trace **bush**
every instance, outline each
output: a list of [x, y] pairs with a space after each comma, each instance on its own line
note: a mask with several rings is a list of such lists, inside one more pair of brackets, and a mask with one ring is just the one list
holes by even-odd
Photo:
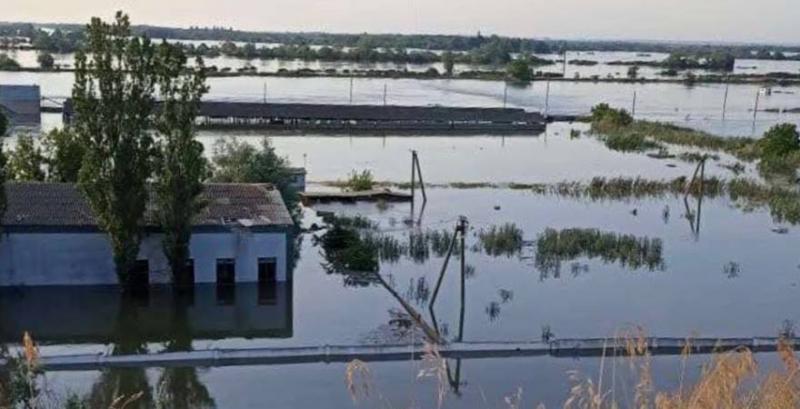
[[602, 132], [629, 126], [633, 123], [633, 118], [625, 109], [616, 109], [612, 108], [607, 104], [603, 103], [597, 105], [592, 108], [591, 115], [592, 129]]
[[4, 112], [0, 109], [0, 137], [4, 136], [6, 133], [8, 129], [8, 119]]
[[771, 160], [783, 158], [790, 154], [800, 150], [800, 136], [797, 131], [796, 125], [787, 123], [774, 126], [768, 131], [764, 135], [763, 139], [759, 143], [762, 155], [762, 160]]
[[354, 170], [350, 175], [345, 185], [345, 189], [354, 192], [365, 191], [373, 189], [374, 183], [372, 172], [368, 170], [364, 170], [360, 172], [360, 173]]
[[516, 81], [525, 82], [530, 82], [533, 78], [533, 73], [527, 60], [522, 58], [519, 58], [512, 61], [508, 64], [506, 68], [508, 76], [512, 79]]
[[605, 144], [609, 149], [626, 152], [633, 151], [639, 151], [656, 148], [660, 147], [657, 143], [647, 140], [643, 134], [633, 132], [635, 133], [622, 133], [609, 135], [605, 139]]

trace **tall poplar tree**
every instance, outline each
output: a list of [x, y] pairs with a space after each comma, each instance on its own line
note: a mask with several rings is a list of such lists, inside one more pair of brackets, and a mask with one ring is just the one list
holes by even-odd
[[154, 180], [157, 215], [164, 234], [163, 249], [170, 265], [174, 286], [185, 286], [193, 284], [185, 267], [190, 255], [191, 228], [195, 217], [204, 205], [199, 198], [203, 190], [203, 182], [209, 174], [209, 166], [203, 154], [203, 145], [195, 139], [195, 122], [202, 96], [208, 91], [202, 59], [198, 58], [193, 68], [187, 67], [187, 58], [181, 48], [164, 42], [158, 48], [158, 86], [161, 103], [155, 122], [158, 135]]
[[87, 146], [79, 177], [79, 184], [102, 228], [110, 238], [119, 283], [126, 287], [131, 284], [131, 272], [138, 256], [148, 198], [147, 182], [152, 170], [151, 159], [153, 147], [152, 120], [154, 105], [154, 93], [158, 78], [156, 67], [156, 47], [147, 39], [132, 36], [128, 17], [119, 11], [111, 24], [94, 17], [86, 29], [86, 47], [76, 54], [75, 81], [72, 94], [76, 115], [74, 129]]

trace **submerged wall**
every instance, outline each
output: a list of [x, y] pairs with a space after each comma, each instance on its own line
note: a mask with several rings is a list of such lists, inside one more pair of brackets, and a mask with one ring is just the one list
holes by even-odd
[[[94, 232], [53, 233], [49, 232], [20, 232], [12, 231], [3, 233], [0, 239], [0, 286], [90, 285], [102, 285], [117, 284], [110, 243], [104, 233]], [[191, 256], [194, 261], [196, 283], [215, 283], [217, 259], [230, 258], [235, 260], [236, 281], [241, 283], [258, 282], [258, 258], [274, 258], [277, 266], [276, 281], [287, 281], [287, 233], [281, 231], [269, 232], [254, 232], [243, 230], [239, 231], [209, 232], [193, 234], [190, 245]], [[141, 243], [140, 258], [149, 260], [150, 284], [166, 284], [171, 282], [168, 264], [162, 250], [162, 234], [148, 234]]]

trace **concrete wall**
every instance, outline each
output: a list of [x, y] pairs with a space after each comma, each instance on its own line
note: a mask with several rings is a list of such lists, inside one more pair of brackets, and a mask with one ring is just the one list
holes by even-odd
[[[0, 241], [0, 286], [87, 285], [117, 284], [110, 244], [105, 234], [96, 232], [57, 233], [27, 232], [4, 232]], [[258, 282], [258, 257], [275, 257], [277, 264], [277, 281], [287, 281], [287, 234], [282, 232], [231, 231], [231, 232], [194, 233], [190, 245], [191, 254], [194, 261], [196, 283], [216, 283], [216, 259], [221, 258], [234, 258], [236, 263], [236, 281], [241, 283]], [[171, 283], [167, 260], [162, 251], [162, 234], [150, 234], [143, 239], [139, 259], [148, 259], [151, 284]]]

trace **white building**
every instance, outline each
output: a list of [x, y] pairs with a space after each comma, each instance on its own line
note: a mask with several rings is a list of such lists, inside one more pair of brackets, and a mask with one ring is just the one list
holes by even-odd
[[[0, 286], [99, 285], [118, 284], [110, 244], [106, 234], [99, 229], [90, 207], [75, 185], [48, 183], [7, 183], [5, 187], [7, 199], [7, 208], [2, 220], [2, 234], [0, 238]], [[222, 285], [241, 283], [265, 283], [291, 280], [287, 267], [291, 243], [289, 232], [294, 223], [278, 192], [269, 185], [255, 184], [207, 184], [202, 199], [207, 205], [195, 221], [190, 246], [191, 259], [187, 265], [196, 283], [215, 283]], [[136, 282], [151, 284], [169, 284], [171, 280], [168, 264], [162, 249], [162, 234], [152, 221], [152, 213], [146, 215], [146, 233], [142, 240], [139, 261], [134, 272]]]

